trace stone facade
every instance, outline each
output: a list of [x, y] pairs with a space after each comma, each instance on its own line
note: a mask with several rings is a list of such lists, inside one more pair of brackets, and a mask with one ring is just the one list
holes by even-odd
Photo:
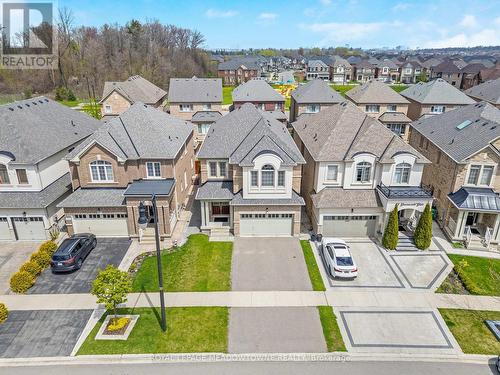
[[266, 102], [262, 101], [256, 102], [257, 101], [249, 102], [239, 102], [235, 101], [234, 103], [233, 101], [233, 108], [236, 109], [240, 108], [243, 104], [247, 103], [251, 103], [255, 105], [256, 107], [260, 108], [261, 105], [263, 105], [265, 111], [273, 111], [277, 110], [284, 111], [284, 101]]
[[[109, 95], [102, 101], [102, 105], [101, 112], [103, 116], [117, 116], [121, 114], [131, 107], [132, 103], [116, 91], [114, 91]], [[161, 100], [156, 103], [145, 103], [151, 105], [157, 108], [163, 104], [163, 100]], [[110, 112], [108, 109], [110, 106]]]

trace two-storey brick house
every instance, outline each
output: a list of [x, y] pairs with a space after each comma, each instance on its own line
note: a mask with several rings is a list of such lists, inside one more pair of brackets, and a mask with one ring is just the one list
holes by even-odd
[[339, 56], [332, 56], [330, 65], [331, 69], [331, 82], [339, 84], [346, 84], [353, 79], [353, 69], [351, 65], [348, 61], [343, 58]]
[[285, 98], [275, 90], [266, 82], [262, 80], [251, 80], [244, 83], [235, 88], [232, 93], [233, 104], [231, 109], [237, 109], [246, 103], [250, 103], [254, 105], [262, 111], [284, 111]]
[[498, 243], [500, 239], [500, 176], [499, 164], [500, 158], [500, 110], [485, 102], [479, 102], [474, 104], [462, 107], [435, 117], [424, 118], [412, 124], [410, 143], [431, 161], [431, 165], [426, 166], [422, 179], [423, 183], [432, 186], [438, 213], [438, 221], [452, 241], [463, 241], [469, 235], [478, 242], [488, 239], [492, 243]]
[[258, 59], [250, 57], [237, 57], [227, 61], [223, 62], [218, 65], [218, 77], [222, 79], [224, 85], [237, 85], [248, 81], [252, 79], [260, 77], [262, 69]]
[[236, 236], [298, 236], [300, 232], [301, 211], [304, 201], [296, 192], [300, 190], [301, 168], [304, 160], [285, 126], [266, 112], [260, 111], [250, 104], [245, 104], [213, 123], [197, 156], [201, 164], [201, 185], [197, 192], [196, 199], [201, 203], [201, 230], [210, 234], [212, 238], [220, 238], [227, 239], [232, 233]]
[[299, 117], [298, 121], [293, 123], [294, 138], [306, 161], [302, 168], [301, 194], [305, 199], [307, 211], [312, 223], [314, 232], [328, 236], [349, 237], [379, 237], [384, 230], [389, 214], [397, 204], [399, 209], [400, 225], [407, 231], [412, 231], [426, 204], [432, 202], [431, 192], [421, 186], [421, 178], [424, 166], [430, 161], [375, 119], [369, 116], [350, 102], [346, 101], [325, 109], [313, 115]]
[[[192, 183], [194, 165], [193, 128], [190, 124], [155, 108], [136, 102], [130, 109], [108, 122], [66, 156], [70, 164], [73, 193], [58, 205], [64, 209], [69, 234], [85, 232], [91, 232], [98, 236], [144, 237], [154, 237], [152, 195], [156, 195], [159, 217], [160, 237], [164, 239], [170, 237], [173, 231], [180, 211], [188, 196]], [[151, 222], [143, 233], [138, 226], [138, 209], [141, 202], [145, 204]]]
[[306, 80], [312, 80], [319, 79], [327, 81], [331, 80], [330, 79], [330, 66], [322, 60], [318, 59], [309, 59], [306, 64], [306, 77], [305, 75]]
[[83, 141], [101, 126], [100, 122], [84, 113], [76, 111], [44, 97], [37, 97], [0, 106], [0, 115], [2, 119], [0, 134], [0, 240], [39, 240], [50, 239], [50, 230], [62, 227], [64, 212], [56, 205], [71, 192], [71, 182], [68, 163], [64, 158], [67, 153]]

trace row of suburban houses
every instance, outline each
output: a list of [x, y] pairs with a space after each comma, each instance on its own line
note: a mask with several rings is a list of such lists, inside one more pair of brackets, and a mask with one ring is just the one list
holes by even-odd
[[[213, 240], [230, 239], [234, 236], [296, 236], [309, 232], [344, 237], [381, 237], [390, 212], [398, 206], [401, 232], [412, 232], [426, 204], [432, 204], [437, 210], [436, 219], [452, 241], [467, 239], [476, 246], [500, 242], [499, 162], [500, 158], [500, 79], [486, 82], [464, 92], [442, 78], [416, 84], [399, 93], [373, 77], [348, 92], [345, 99], [319, 77], [292, 92], [289, 117], [285, 116], [284, 98], [264, 80], [244, 80], [233, 92], [233, 104], [228, 111], [222, 107], [222, 78], [172, 78], [168, 93], [137, 75], [123, 82], [106, 83], [101, 101], [105, 119], [100, 121], [43, 97], [20, 101], [0, 106], [5, 129], [0, 138], [0, 240], [37, 240], [47, 238], [55, 228], [66, 230], [68, 234], [90, 232], [98, 236], [144, 238], [153, 237], [152, 196], [157, 200], [161, 239], [170, 238], [194, 188], [201, 232], [209, 234]], [[152, 219], [144, 231], [137, 223], [141, 204]], [[308, 216], [312, 227], [304, 229], [304, 215]]]

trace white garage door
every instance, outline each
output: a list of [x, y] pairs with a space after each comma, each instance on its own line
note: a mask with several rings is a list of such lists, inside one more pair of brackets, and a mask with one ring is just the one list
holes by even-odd
[[77, 214], [72, 216], [74, 233], [91, 233], [97, 236], [104, 237], [128, 237], [127, 218], [126, 214]]
[[282, 236], [292, 236], [293, 214], [241, 214], [240, 219], [240, 236], [259, 236], [263, 237]]
[[14, 225], [18, 240], [43, 240], [47, 238], [43, 221], [43, 217], [13, 217]]
[[376, 228], [377, 216], [323, 216], [323, 235], [326, 236], [349, 237], [361, 237], [374, 236]]
[[0, 240], [10, 240], [11, 238], [9, 229], [8, 222], [6, 217], [0, 217]]

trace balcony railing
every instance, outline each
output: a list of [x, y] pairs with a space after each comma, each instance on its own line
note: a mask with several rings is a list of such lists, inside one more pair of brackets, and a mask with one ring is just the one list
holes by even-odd
[[385, 186], [384, 184], [380, 183], [377, 187], [382, 193], [385, 196], [389, 199], [404, 198], [432, 198], [432, 190], [428, 187], [423, 185], [419, 186]]

